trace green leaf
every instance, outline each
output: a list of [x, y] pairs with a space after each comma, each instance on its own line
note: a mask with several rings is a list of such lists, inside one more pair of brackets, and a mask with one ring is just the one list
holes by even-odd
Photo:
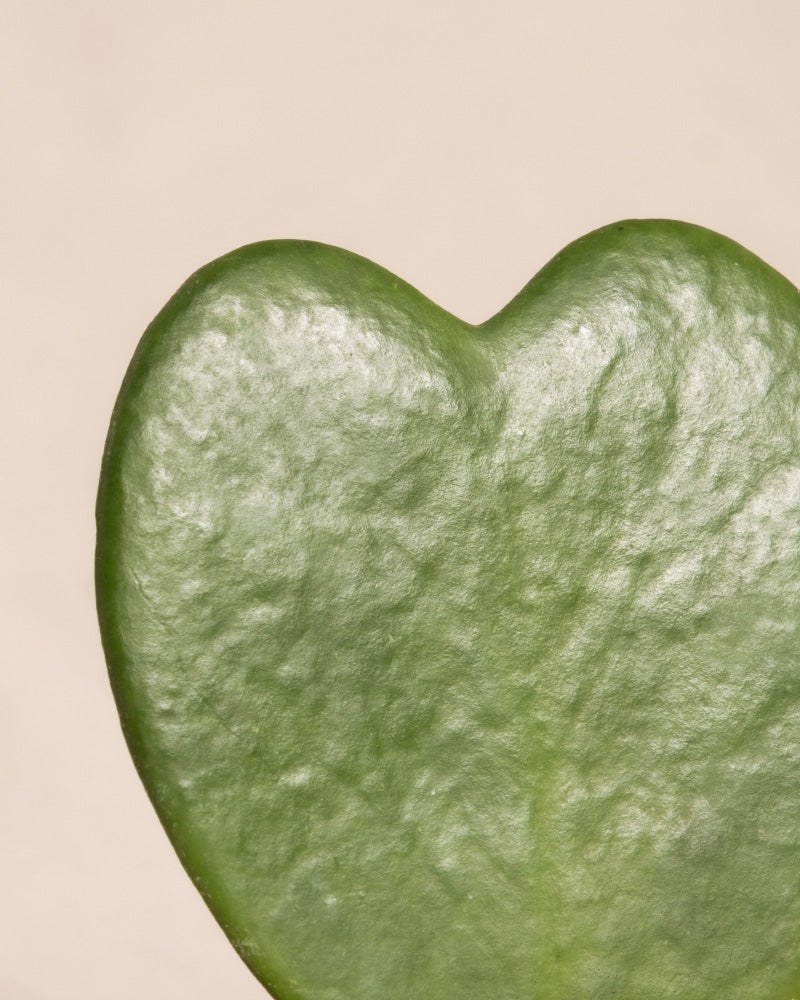
[[97, 590], [103, 639], [122, 724], [140, 775], [183, 864], [243, 959], [278, 1000], [573, 1000], [616, 996], [623, 1000], [787, 1000], [800, 982], [800, 292], [742, 247], [709, 231], [670, 221], [629, 221], [597, 231], [566, 248], [499, 314], [478, 328], [456, 319], [378, 266], [337, 248], [293, 241], [253, 244], [217, 260], [192, 276], [147, 330], [126, 376], [111, 423], [98, 500]]

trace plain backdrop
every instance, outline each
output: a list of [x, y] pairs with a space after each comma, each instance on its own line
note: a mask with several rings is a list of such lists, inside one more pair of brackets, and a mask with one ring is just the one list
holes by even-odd
[[0, 0], [0, 378], [2, 574], [0, 660], [0, 1000], [254, 1000], [266, 996], [226, 941], [178, 863], [129, 761], [105, 675], [93, 600], [93, 506], [105, 431], [126, 365], [146, 324], [189, 273], [208, 260], [249, 241], [298, 236], [345, 246], [389, 268], [462, 318], [478, 322], [498, 310], [563, 244], [600, 225], [627, 217], [673, 217], [705, 225], [735, 238], [800, 284], [800, 6], [795, 1], [564, 0], [558, 5], [519, 0], [402, 0], [260, 0], [121, 2], [110, 0]]

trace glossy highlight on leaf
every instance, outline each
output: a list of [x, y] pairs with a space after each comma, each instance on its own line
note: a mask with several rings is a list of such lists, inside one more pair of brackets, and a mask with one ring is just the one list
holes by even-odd
[[193, 274], [147, 329], [125, 378], [109, 430], [98, 500], [97, 595], [104, 646], [123, 728], [139, 773], [181, 861], [236, 949], [277, 1000], [560, 1000], [612, 996], [627, 1000], [788, 1000], [800, 977], [800, 292], [733, 241], [696, 226], [666, 221], [627, 221], [594, 232], [564, 249], [498, 314], [479, 327], [462, 322], [386, 271], [346, 251], [308, 242], [274, 241], [243, 247]]

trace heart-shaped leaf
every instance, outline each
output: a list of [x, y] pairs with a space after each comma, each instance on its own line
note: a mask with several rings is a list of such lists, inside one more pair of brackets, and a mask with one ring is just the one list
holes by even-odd
[[479, 328], [459, 321], [377, 266], [339, 249], [297, 241], [253, 244], [208, 265], [189, 280], [150, 326], [131, 364], [112, 420], [99, 493], [98, 598], [105, 649], [125, 733], [140, 774], [181, 860], [240, 954], [278, 1000], [571, 1000], [617, 996], [622, 1000], [788, 1000], [800, 977], [800, 293], [742, 247], [703, 229], [668, 222], [627, 222], [598, 231], [563, 250], [500, 314]]

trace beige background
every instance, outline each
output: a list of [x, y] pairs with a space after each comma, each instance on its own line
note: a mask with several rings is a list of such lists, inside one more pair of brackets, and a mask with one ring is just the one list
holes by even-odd
[[141, 331], [175, 288], [196, 266], [244, 242], [293, 235], [339, 244], [377, 260], [465, 318], [478, 322], [497, 309], [564, 243], [599, 225], [627, 216], [668, 216], [704, 224], [733, 236], [800, 284], [800, 63], [800, 6], [794, 1], [561, 2], [324, 0], [127, 3], [110, 0], [0, 0], [0, 283], [2, 490], [0, 757], [0, 1000], [247, 1000], [265, 996], [215, 926], [172, 853], [128, 760], [104, 674], [92, 594], [93, 503], [104, 435], [117, 388]]

